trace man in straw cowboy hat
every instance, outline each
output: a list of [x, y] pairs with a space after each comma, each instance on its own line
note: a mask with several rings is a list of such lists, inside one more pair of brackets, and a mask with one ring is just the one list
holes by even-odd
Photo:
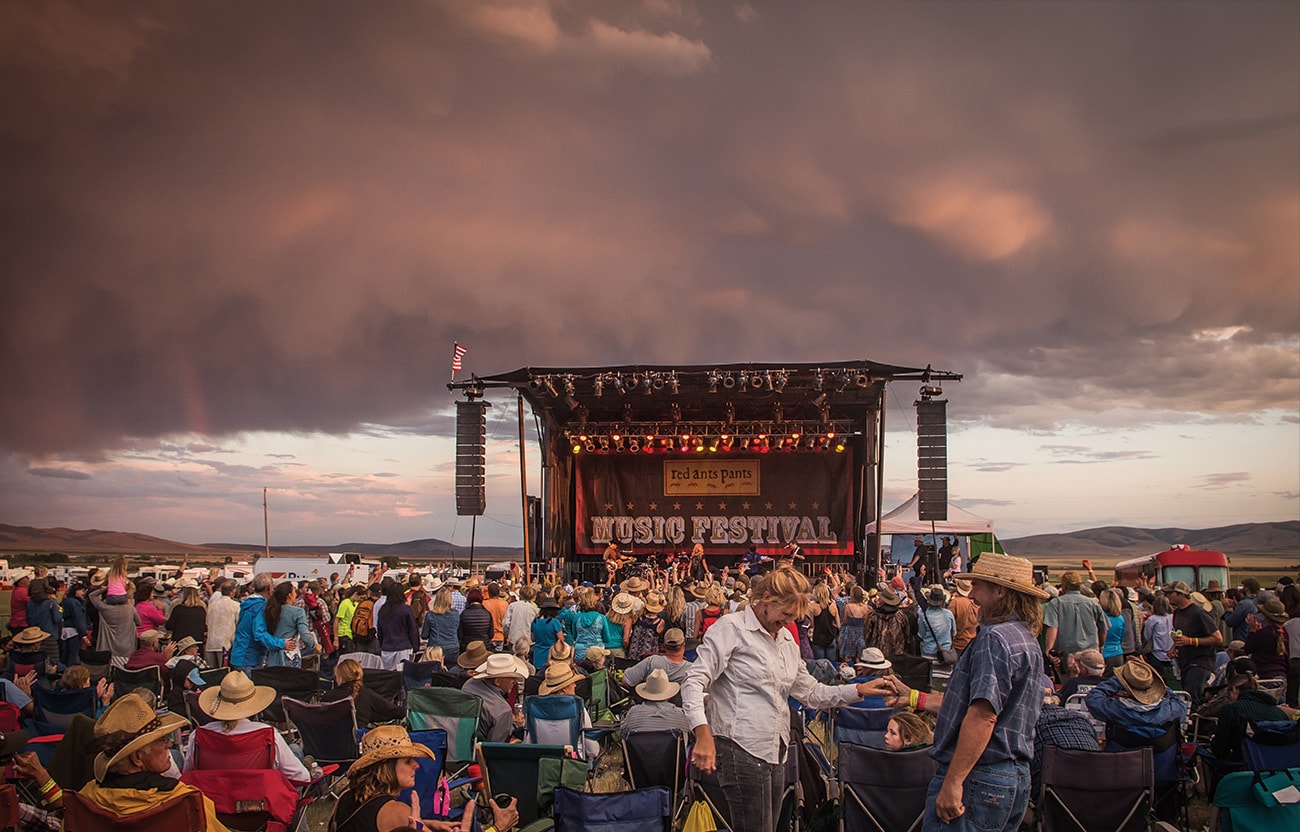
[[[360, 742], [361, 755], [348, 769], [348, 788], [339, 798], [328, 826], [334, 832], [372, 832], [376, 830], [423, 829], [439, 832], [457, 832], [463, 828], [463, 823], [421, 819], [418, 796], [413, 792], [409, 804], [396, 798], [401, 791], [413, 788], [419, 759], [433, 759], [434, 755], [427, 746], [412, 741], [404, 727], [386, 724], [367, 732]], [[491, 823], [496, 832], [506, 832], [518, 822], [517, 802], [512, 798], [504, 808], [491, 801]], [[465, 824], [472, 820], [474, 812], [466, 811]]]
[[1017, 831], [1028, 802], [1035, 727], [1042, 705], [1043, 660], [1036, 636], [1042, 623], [1042, 602], [1048, 595], [1035, 585], [1032, 565], [1029, 560], [989, 551], [980, 557], [972, 572], [955, 574], [953, 578], [972, 581], [970, 597], [980, 608], [981, 629], [956, 664], [944, 695], [910, 690], [898, 677], [891, 677], [867, 684], [893, 707], [910, 706], [915, 710], [939, 714], [931, 755], [939, 764], [927, 794], [923, 831], [974, 828], [975, 819], [966, 819], [969, 807], [977, 809], [979, 828]]
[[[109, 706], [94, 724], [94, 739], [87, 749], [94, 754], [94, 778], [82, 787], [80, 795], [96, 806], [120, 816], [130, 816], [144, 812], [194, 791], [194, 787], [165, 775], [173, 763], [170, 751], [172, 733], [189, 723], [182, 716], [168, 713], [160, 717], [139, 695], [126, 694]], [[203, 802], [209, 832], [223, 832], [227, 829], [217, 817], [213, 801], [204, 795]]]
[[[230, 735], [242, 734], [265, 729], [271, 726], [250, 719], [265, 710], [275, 699], [278, 693], [271, 687], [256, 685], [241, 671], [232, 671], [223, 678], [220, 685], [207, 688], [199, 694], [199, 709], [215, 720], [198, 727], [191, 735], [184, 754], [183, 770], [188, 771], [195, 767], [195, 748], [199, 731], [209, 731]], [[301, 760], [296, 756], [280, 733], [272, 728], [276, 750], [275, 768], [297, 785], [311, 782], [312, 776]]]
[[641, 701], [630, 708], [620, 721], [620, 731], [625, 736], [639, 732], [670, 731], [688, 738], [692, 735], [691, 727], [683, 709], [671, 700], [679, 694], [680, 684], [670, 681], [663, 669], [653, 669], [645, 681], [635, 686], [636, 693]]
[[480, 728], [486, 741], [500, 743], [509, 742], [516, 726], [512, 709], [507, 697], [528, 675], [527, 666], [516, 657], [505, 653], [493, 653], [485, 661], [471, 672], [471, 677], [462, 688], [463, 692], [474, 694], [483, 700]]

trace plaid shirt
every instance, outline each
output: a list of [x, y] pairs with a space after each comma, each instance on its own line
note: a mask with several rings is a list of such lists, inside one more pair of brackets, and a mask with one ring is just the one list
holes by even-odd
[[1029, 762], [1033, 759], [1035, 728], [1041, 709], [1043, 695], [1041, 681], [1044, 675], [1041, 649], [1036, 640], [1018, 619], [1000, 623], [984, 624], [958, 661], [947, 687], [936, 726], [931, 757], [943, 764], [950, 763], [956, 750], [961, 724], [971, 704], [977, 700], [987, 700], [998, 718], [991, 737], [977, 764], [985, 765], [1007, 761]]
[[41, 809], [24, 802], [18, 802], [19, 818], [18, 829], [22, 832], [60, 832], [63, 824], [63, 809]]
[[467, 602], [463, 593], [458, 590], [453, 590], [451, 593], [451, 608], [457, 612], [463, 612], [466, 606]]
[[1039, 791], [1043, 749], [1048, 745], [1072, 750], [1089, 751], [1099, 751], [1099, 744], [1096, 732], [1091, 720], [1083, 712], [1067, 709], [1058, 705], [1044, 704], [1038, 721], [1034, 742], [1034, 755], [1031, 765], [1031, 795], [1037, 795]]

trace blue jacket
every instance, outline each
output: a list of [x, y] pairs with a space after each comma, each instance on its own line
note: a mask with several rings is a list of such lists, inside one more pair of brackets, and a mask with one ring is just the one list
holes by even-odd
[[[290, 604], [282, 607], [279, 621], [273, 636], [285, 640], [293, 636], [300, 639], [300, 651], [306, 653], [316, 647], [316, 640], [307, 621], [307, 613], [303, 608]], [[266, 656], [267, 666], [284, 666], [289, 664], [283, 649], [271, 649]], [[263, 619], [265, 619], [265, 610], [263, 610]]]
[[1134, 734], [1148, 738], [1160, 737], [1170, 723], [1183, 721], [1188, 714], [1186, 702], [1171, 692], [1167, 692], [1163, 699], [1151, 706], [1142, 706], [1126, 695], [1118, 679], [1112, 676], [1106, 679], [1090, 690], [1085, 697], [1085, 704], [1095, 719], [1118, 725]]
[[245, 598], [241, 604], [231, 651], [230, 666], [238, 668], [263, 666], [267, 650], [284, 648], [286, 640], [271, 635], [267, 628], [264, 610], [266, 598], [260, 595], [252, 595]]
[[74, 628], [80, 636], [84, 636], [89, 630], [89, 622], [85, 600], [67, 595], [62, 604], [64, 626]]
[[28, 626], [37, 626], [56, 640], [60, 638], [63, 620], [58, 602], [47, 596], [41, 601], [30, 600], [27, 604], [27, 610]]

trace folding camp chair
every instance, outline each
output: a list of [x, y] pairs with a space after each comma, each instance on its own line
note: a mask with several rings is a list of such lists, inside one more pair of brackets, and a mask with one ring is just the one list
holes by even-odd
[[1300, 828], [1300, 803], [1280, 804], [1270, 795], [1272, 783], [1265, 784], [1265, 778], [1278, 778], [1292, 786], [1300, 785], [1300, 772], [1271, 774], [1244, 771], [1228, 774], [1222, 780], [1213, 797], [1217, 824], [1212, 822], [1210, 828], [1225, 832], [1278, 832]]
[[15, 786], [7, 784], [0, 784], [0, 830], [7, 832], [13, 832], [18, 829], [20, 818], [19, 799]]
[[402, 702], [406, 689], [404, 685], [402, 672], [394, 670], [372, 669], [363, 669], [363, 684], [367, 687], [394, 703]]
[[185, 715], [195, 727], [207, 724], [217, 720], [206, 713], [202, 710], [199, 704], [199, 700], [201, 691], [197, 690], [186, 690], [183, 694], [183, 700], [185, 704]]
[[[180, 780], [197, 788], [213, 801], [218, 819], [228, 828], [234, 830], [264, 830], [268, 832], [289, 832], [298, 828], [306, 808], [315, 799], [310, 796], [301, 796], [296, 788], [281, 772], [272, 769], [232, 770], [195, 770], [184, 773]], [[178, 827], [168, 832], [177, 832]]]
[[350, 659], [356, 661], [366, 670], [378, 670], [383, 669], [382, 658], [377, 654], [362, 651], [358, 651], [341, 655], [337, 658], [339, 662]]
[[1086, 692], [1078, 692], [1068, 697], [1064, 705], [1065, 708], [1085, 714], [1091, 722], [1098, 738], [1099, 742], [1104, 740], [1106, 736], [1106, 726], [1104, 721], [1096, 719], [1086, 705]]
[[64, 829], [68, 832], [176, 832], [181, 829], [190, 832], [205, 832], [207, 820], [203, 800], [203, 793], [199, 791], [188, 791], [149, 810], [128, 815], [118, 815], [100, 807], [75, 791], [69, 790], [64, 793]]
[[564, 760], [565, 754], [564, 746], [510, 743], [483, 743], [477, 744], [476, 753], [484, 782], [484, 790], [489, 796], [505, 791], [516, 798], [520, 826], [526, 826], [543, 816], [539, 801], [539, 762], [544, 759]]
[[1106, 723], [1106, 751], [1111, 752], [1150, 747], [1152, 751], [1155, 798], [1155, 813], [1158, 819], [1167, 821], [1182, 820], [1182, 828], [1187, 828], [1187, 796], [1183, 787], [1189, 779], [1182, 753], [1181, 736], [1181, 726], [1179, 722], [1172, 722], [1163, 727], [1163, 733], [1155, 737], [1143, 737], [1113, 723]]
[[556, 695], [530, 697], [524, 701], [525, 725], [525, 742], [529, 743], [570, 746], [582, 759], [586, 759], [583, 730], [584, 701], [575, 695]]
[[151, 691], [159, 701], [162, 697], [162, 681], [160, 669], [156, 666], [149, 667], [136, 670], [128, 670], [111, 665], [108, 677], [114, 688], [113, 701], [139, 687], [143, 687]]
[[668, 832], [672, 828], [671, 797], [667, 789], [658, 787], [604, 794], [590, 794], [562, 787], [555, 790], [553, 814], [556, 832], [586, 832], [617, 829], [621, 832]]
[[303, 701], [313, 701], [319, 698], [320, 682], [318, 674], [314, 671], [291, 667], [278, 666], [252, 669], [250, 679], [256, 685], [261, 685], [273, 688], [278, 693], [274, 701], [262, 712], [261, 717], [266, 721], [277, 724], [282, 724], [286, 721], [281, 702], [282, 697], [287, 696]]
[[688, 765], [687, 775], [692, 797], [706, 803], [712, 814], [719, 824], [718, 828], [719, 832], [729, 832], [730, 826], [729, 807], [717, 775], [716, 769], [711, 772], [703, 772], [693, 766]]
[[1243, 758], [1249, 769], [1256, 772], [1277, 771], [1300, 767], [1300, 722], [1287, 721], [1262, 721], [1249, 723], [1242, 741]]
[[672, 799], [672, 817], [675, 822], [686, 805], [688, 793], [686, 786], [687, 743], [684, 735], [673, 731], [652, 731], [621, 735], [625, 777], [634, 790], [658, 786], [668, 789]]
[[321, 766], [333, 764], [345, 769], [359, 757], [359, 750], [354, 700], [349, 697], [335, 702], [315, 704], [304, 702], [285, 696], [281, 701], [290, 729], [297, 734], [304, 756], [310, 756]]
[[922, 657], [908, 654], [894, 654], [886, 657], [892, 664], [892, 672], [902, 680], [908, 687], [925, 692], [932, 690], [932, 675], [933, 667], [930, 661]]
[[1141, 832], [1147, 828], [1154, 803], [1155, 784], [1152, 748], [1143, 747], [1127, 751], [1097, 753], [1047, 746], [1043, 748], [1041, 793], [1036, 797], [1038, 832]]
[[450, 763], [469, 763], [473, 758], [474, 743], [477, 738], [482, 708], [482, 700], [476, 695], [452, 688], [430, 688], [413, 688], [408, 694], [406, 701], [407, 713], [406, 724], [409, 729], [415, 731], [438, 729], [446, 731], [447, 739], [447, 758]]
[[431, 686], [432, 674], [444, 672], [442, 662], [415, 662], [404, 660], [401, 669], [404, 686], [408, 689], [416, 687], [424, 687]]
[[80, 714], [95, 718], [97, 714], [97, 697], [94, 688], [85, 688], [73, 690], [53, 690], [40, 685], [34, 685], [31, 691], [40, 721], [55, 728], [61, 733], [70, 726], [75, 715]]
[[218, 667], [199, 670], [199, 675], [203, 682], [204, 688], [220, 684], [227, 674], [231, 672], [231, 667]]
[[920, 828], [924, 814], [926, 792], [938, 765], [929, 756], [927, 749], [894, 752], [852, 743], [844, 743], [839, 746], [838, 783], [841, 800], [841, 831], [847, 832], [912, 832]]
[[1287, 680], [1283, 679], [1261, 679], [1257, 681], [1258, 689], [1272, 696], [1278, 705], [1286, 704]]
[[[440, 729], [409, 732], [411, 741], [425, 746], [433, 753], [433, 758], [416, 757], [417, 767], [414, 787], [403, 791], [397, 796], [400, 801], [408, 804], [412, 790], [418, 795], [421, 809], [421, 817], [425, 819], [441, 819], [446, 817], [450, 807], [444, 804], [439, 795], [439, 782], [442, 777], [446, 758], [447, 744], [446, 732]], [[465, 780], [458, 782], [462, 785], [473, 781]]]
[[832, 735], [836, 744], [847, 743], [879, 749], [884, 749], [884, 740], [888, 724], [897, 711], [889, 708], [856, 708], [843, 707], [835, 709], [832, 715]]
[[270, 726], [253, 731], [239, 734], [226, 734], [218, 730], [197, 729], [194, 734], [193, 768], [197, 770], [251, 770], [274, 769], [277, 757], [274, 728]]

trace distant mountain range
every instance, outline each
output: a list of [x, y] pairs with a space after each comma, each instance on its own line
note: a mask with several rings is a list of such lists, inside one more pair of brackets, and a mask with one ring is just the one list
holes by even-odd
[[[1218, 550], [1233, 556], [1272, 557], [1300, 557], [1300, 521], [1232, 525], [1211, 529], [1144, 529], [1128, 527], [1105, 527], [1064, 534], [1040, 535], [1002, 540], [1009, 552], [1029, 557], [1062, 556], [1108, 559], [1159, 552], [1174, 544], [1185, 544], [1192, 548]], [[43, 529], [0, 524], [0, 553], [132, 554], [168, 556], [190, 555], [202, 559], [219, 559], [229, 555], [248, 560], [264, 550], [261, 545], [228, 543], [188, 544], [127, 532], [59, 528]], [[344, 543], [316, 546], [272, 547], [272, 555], [302, 555], [332, 552], [354, 552], [373, 557], [395, 556], [404, 560], [467, 560], [470, 548], [434, 538], [389, 544]], [[523, 549], [516, 547], [475, 547], [475, 561], [486, 562], [521, 558]]]

